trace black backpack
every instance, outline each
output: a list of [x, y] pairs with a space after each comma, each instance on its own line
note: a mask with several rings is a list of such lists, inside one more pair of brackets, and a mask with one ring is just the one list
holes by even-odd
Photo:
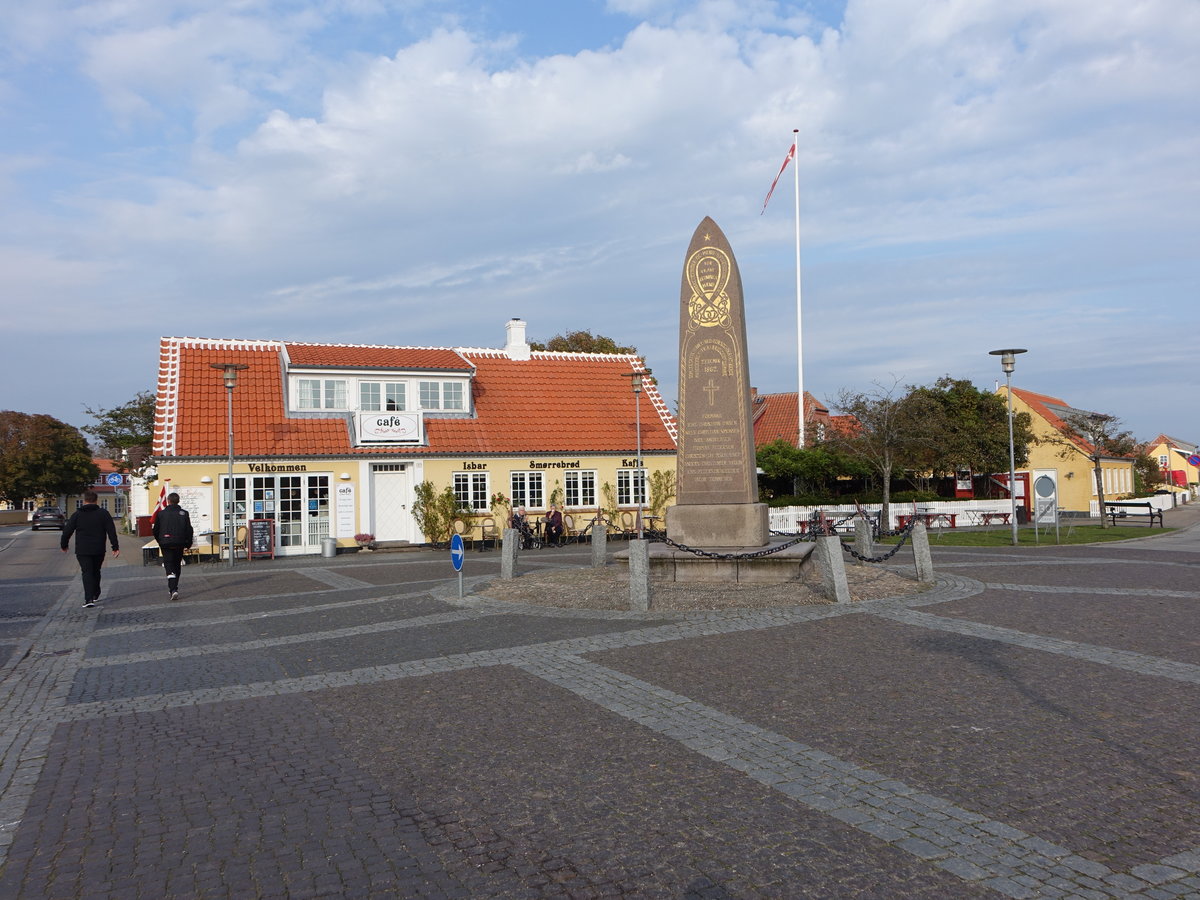
[[188, 511], [178, 506], [167, 506], [159, 512], [157, 520], [159, 536], [157, 540], [160, 546], [175, 548], [192, 546], [193, 532]]

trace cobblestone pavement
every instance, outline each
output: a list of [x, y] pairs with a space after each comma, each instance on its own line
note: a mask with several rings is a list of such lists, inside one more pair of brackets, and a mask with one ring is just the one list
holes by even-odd
[[[737, 898], [1200, 897], [1200, 507], [1167, 512], [1171, 535], [1110, 545], [987, 549], [933, 547], [939, 582], [932, 592], [859, 604], [693, 613], [598, 612], [505, 604], [481, 592], [461, 598], [446, 552], [356, 555], [186, 567], [181, 603], [168, 603], [160, 570], [119, 561], [107, 570], [101, 607], [80, 610], [78, 578], [0, 581], [0, 898], [608, 897]], [[586, 548], [522, 553], [519, 569], [588, 566]], [[498, 553], [467, 554], [467, 589], [498, 574]]]

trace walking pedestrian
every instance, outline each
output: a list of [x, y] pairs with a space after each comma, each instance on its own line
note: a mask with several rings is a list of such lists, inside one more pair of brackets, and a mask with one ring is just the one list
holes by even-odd
[[184, 551], [193, 545], [194, 534], [188, 511], [179, 505], [179, 495], [173, 492], [167, 496], [167, 505], [158, 512], [154, 519], [152, 529], [154, 537], [159, 546], [167, 579], [170, 601], [177, 601], [179, 597], [178, 589]]
[[110, 513], [98, 505], [98, 494], [93, 490], [85, 490], [82, 495], [83, 503], [68, 520], [62, 531], [60, 546], [64, 553], [68, 551], [71, 537], [75, 535], [75, 554], [80, 567], [84, 593], [83, 607], [90, 608], [95, 606], [101, 592], [101, 570], [105, 557], [105, 545], [106, 539], [111, 546], [114, 558], [119, 557], [119, 544], [114, 521]]

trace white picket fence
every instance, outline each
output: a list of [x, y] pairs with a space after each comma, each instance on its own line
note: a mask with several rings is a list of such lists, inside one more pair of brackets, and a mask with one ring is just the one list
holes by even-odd
[[[974, 526], [984, 524], [982, 513], [1005, 513], [1011, 511], [1011, 502], [1007, 499], [965, 500], [890, 504], [890, 522], [885, 528], [892, 531], [899, 526], [898, 517], [911, 515], [915, 512], [955, 514], [957, 526]], [[835, 522], [854, 516], [859, 509], [854, 504], [844, 505], [775, 507], [769, 510], [769, 527], [773, 532], [796, 533], [816, 515], [823, 512], [826, 518]], [[1151, 502], [1157, 509], [1171, 509], [1173, 504], [1171, 495], [1156, 495], [1146, 498], [1139, 498], [1138, 502]], [[881, 504], [864, 504], [863, 509], [876, 518], [881, 513]], [[1097, 501], [1091, 501], [1090, 516], [1098, 520], [1100, 513]], [[1177, 495], [1178, 503], [1189, 502], [1189, 495], [1181, 493]]]

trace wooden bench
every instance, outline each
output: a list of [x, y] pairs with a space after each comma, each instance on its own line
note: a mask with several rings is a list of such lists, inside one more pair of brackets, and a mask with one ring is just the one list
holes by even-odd
[[1115, 527], [1117, 518], [1122, 518], [1130, 515], [1149, 516], [1148, 526], [1153, 528], [1156, 517], [1160, 527], [1164, 527], [1162, 511], [1149, 502], [1115, 501], [1105, 503], [1105, 515], [1108, 515]]

